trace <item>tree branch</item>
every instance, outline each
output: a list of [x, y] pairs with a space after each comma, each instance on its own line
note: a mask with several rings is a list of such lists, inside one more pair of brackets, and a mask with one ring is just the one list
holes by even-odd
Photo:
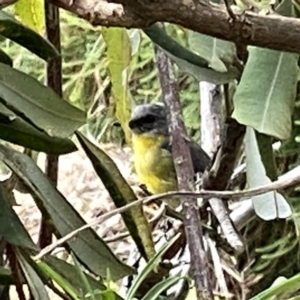
[[168, 22], [180, 25], [195, 31], [240, 44], [251, 45], [285, 51], [294, 52], [300, 52], [300, 19], [279, 16], [274, 14], [270, 15], [260, 15], [256, 13], [248, 11], [244, 12], [232, 6], [232, 10], [236, 17], [235, 19], [230, 18], [225, 6], [199, 0], [195, 1], [174, 0], [170, 1], [158, 0], [122, 1], [118, 0], [108, 2], [104, 1], [68, 0], [45, 0], [71, 12], [95, 25], [114, 26], [130, 28], [145, 28], [157, 22]]
[[[168, 116], [169, 130], [172, 143], [172, 152], [178, 183], [178, 188], [190, 191], [194, 191], [194, 174], [191, 156], [187, 145], [184, 141], [184, 138], [187, 134], [182, 119], [179, 94], [175, 77], [170, 61], [167, 56], [163, 51], [156, 47], [156, 57], [163, 97]], [[182, 197], [181, 202], [183, 209], [183, 221], [191, 258], [193, 262], [191, 265], [191, 275], [195, 283], [197, 299], [213, 299], [207, 261], [206, 254], [203, 242], [203, 233], [201, 225], [201, 221], [199, 211], [197, 205], [197, 197]]]

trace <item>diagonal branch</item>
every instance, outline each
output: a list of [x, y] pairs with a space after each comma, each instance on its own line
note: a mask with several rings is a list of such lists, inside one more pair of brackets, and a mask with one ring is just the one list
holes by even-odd
[[296, 52], [300, 52], [300, 19], [279, 16], [275, 14], [269, 15], [263, 15], [248, 11], [244, 12], [232, 6], [232, 11], [235, 15], [234, 19], [230, 18], [227, 10], [224, 5], [220, 5], [199, 0], [198, 1], [174, 0], [170, 1], [160, 0], [154, 0], [124, 1], [116, 0], [107, 2], [103, 0], [99, 1], [95, 0], [46, 0], [84, 19], [95, 25], [114, 26], [130, 28], [145, 28], [157, 22], [168, 22], [180, 25], [192, 30], [226, 40], [232, 41], [239, 44], [251, 45], [285, 51]]

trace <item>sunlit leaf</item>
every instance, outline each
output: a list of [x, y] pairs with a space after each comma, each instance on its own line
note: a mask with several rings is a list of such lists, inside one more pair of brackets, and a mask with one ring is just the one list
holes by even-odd
[[[96, 172], [101, 179], [112, 199], [117, 207], [122, 207], [136, 199], [135, 195], [131, 188], [122, 176], [118, 168], [109, 156], [99, 148], [97, 147], [81, 134], [76, 132], [77, 137], [86, 153], [93, 165]], [[132, 237], [141, 253], [146, 259], [150, 259], [155, 253], [150, 227], [145, 217], [141, 206], [135, 206], [122, 214], [123, 219]]]
[[[246, 132], [245, 143], [246, 160], [247, 170], [247, 182], [250, 188], [254, 188], [265, 184], [269, 184], [271, 181], [267, 176], [263, 163], [262, 163], [260, 154], [255, 135], [254, 130], [248, 127]], [[252, 197], [253, 206], [256, 214], [261, 218], [265, 220], [273, 220], [277, 218], [286, 218], [290, 216], [292, 212], [289, 204], [283, 196], [279, 192], [274, 191], [255, 196]]]
[[45, 131], [48, 135], [62, 138], [66, 138], [73, 134], [75, 130], [85, 123], [85, 113], [76, 108], [67, 102], [62, 100], [52, 89], [43, 85], [32, 77], [22, 72], [12, 68], [4, 64], [0, 63], [0, 98], [1, 96], [0, 102], [6, 107], [21, 117], [29, 121], [39, 129]]
[[102, 30], [103, 37], [107, 47], [107, 52], [108, 67], [112, 84], [112, 91], [114, 96], [115, 102], [115, 113], [116, 117], [120, 123], [124, 131], [127, 142], [129, 142], [131, 134], [128, 126], [128, 122], [130, 118], [131, 110], [131, 104], [129, 96], [128, 85], [128, 69], [130, 64], [131, 56], [131, 43], [127, 33], [126, 29], [122, 28], [114, 28], [112, 27], [108, 28], [103, 27]]
[[19, 22], [12, 16], [4, 11], [0, 11], [0, 34], [5, 37], [19, 44], [46, 61], [48, 61], [60, 55], [59, 54], [55, 47], [46, 40], [41, 36], [34, 31], [24, 26]]
[[[34, 161], [26, 155], [19, 152], [0, 145], [0, 158], [30, 189], [39, 208], [47, 212], [51, 219], [53, 224], [60, 235], [63, 236], [86, 224], [79, 214], [56, 188], [52, 184], [42, 171], [38, 168]], [[81, 232], [74, 238], [67, 242], [78, 259], [89, 269], [96, 274], [104, 277], [106, 276], [107, 268], [111, 270], [112, 278], [115, 280], [130, 274], [134, 273], [134, 269], [122, 263], [111, 251], [104, 241], [90, 228]]]
[[15, 3], [14, 7], [15, 9], [15, 13], [23, 24], [33, 30], [40, 34], [44, 34], [43, 33], [45, 25], [44, 19], [45, 21], [44, 10], [44, 1], [42, 0], [19, 0]]
[[37, 248], [26, 229], [24, 227], [19, 218], [15, 212], [10, 205], [8, 200], [6, 196], [6, 192], [2, 184], [0, 184], [0, 208], [1, 206], [0, 213], [0, 237], [4, 238], [8, 242], [13, 245], [31, 249], [37, 250]]

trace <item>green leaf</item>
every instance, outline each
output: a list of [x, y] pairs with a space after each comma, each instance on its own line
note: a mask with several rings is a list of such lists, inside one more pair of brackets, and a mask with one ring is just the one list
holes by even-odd
[[13, 61], [9, 55], [7, 54], [2, 50], [0, 50], [0, 62], [8, 65], [12, 67], [13, 65]]
[[181, 280], [185, 278], [177, 276], [176, 276], [172, 277], [170, 277], [163, 281], [157, 284], [148, 291], [146, 295], [141, 299], [144, 300], [156, 300], [162, 292], [166, 291], [167, 290], [176, 284]]
[[35, 270], [32, 265], [34, 263], [27, 255], [22, 253], [21, 249], [15, 248], [17, 258], [20, 264], [22, 270], [31, 292], [33, 299], [38, 300], [50, 300], [49, 296], [42, 280], [39, 276]]
[[206, 81], [210, 82], [214, 84], [224, 84], [229, 82], [239, 77], [239, 71], [235, 68], [230, 69], [229, 71], [225, 73], [221, 73], [208, 68], [203, 68], [199, 67], [179, 58], [174, 56], [168, 52], [164, 51], [170, 58], [172, 60], [176, 63], [178, 67], [181, 72], [186, 73], [192, 76], [198, 80], [199, 81]]
[[[50, 255], [50, 256], [44, 258], [37, 263], [41, 270], [48, 276], [53, 280], [64, 290], [74, 298], [77, 299], [81, 299], [82, 295], [86, 294], [86, 291], [80, 275], [78, 273], [75, 266], [55, 257]], [[85, 273], [84, 274], [92, 290], [99, 290], [103, 291], [107, 290], [106, 286], [99, 280], [94, 279], [93, 277]], [[114, 293], [116, 300], [121, 300], [121, 297]]]
[[27, 26], [42, 35], [45, 25], [44, 2], [43, 0], [18, 0], [16, 4], [15, 2], [14, 9], [15, 7], [15, 13], [25, 26]]
[[12, 285], [14, 280], [13, 281], [13, 277], [12, 274], [10, 270], [4, 267], [0, 266], [0, 285], [3, 286], [8, 285]]
[[59, 56], [59, 53], [52, 44], [51, 44], [41, 36], [34, 31], [24, 26], [19, 22], [11, 15], [3, 11], [0, 11], [0, 34], [5, 37], [15, 42], [24, 47], [44, 60], [49, 61], [54, 58]]
[[[248, 47], [249, 55], [242, 77], [233, 99], [234, 103], [234, 108], [233, 117], [240, 123], [252, 127], [259, 132], [276, 137], [280, 139], [287, 139], [290, 137], [292, 124], [291, 118], [293, 110], [296, 93], [296, 87], [299, 72], [298, 65], [299, 54], [289, 53], [255, 47]], [[287, 15], [292, 15], [292, 5], [290, 0], [287, 0], [282, 2], [277, 11], [282, 14]]]
[[162, 257], [173, 244], [177, 241], [180, 236], [180, 233], [176, 235], [161, 247], [161, 249], [156, 253], [154, 257], [153, 256], [149, 262], [148, 262], [146, 266], [138, 275], [134, 280], [129, 290], [128, 291], [125, 299], [128, 300], [133, 300], [133, 298], [138, 289], [141, 284], [150, 273], [150, 272], [154, 270], [160, 262]]
[[69, 137], [79, 127], [85, 123], [85, 114], [81, 111], [67, 102], [62, 100], [52, 89], [41, 84], [34, 78], [26, 74], [12, 68], [4, 64], [0, 63], [0, 95], [2, 104], [16, 114], [30, 122], [40, 129], [45, 131], [48, 135], [63, 138]]
[[281, 277], [277, 278], [277, 280], [273, 283], [271, 287], [267, 289], [255, 296], [248, 300], [267, 300], [272, 299], [272, 297], [276, 296], [276, 299], [287, 299], [287, 294], [291, 295], [298, 291], [299, 289], [300, 273], [298, 273], [298, 274], [288, 279]]
[[66, 139], [54, 137], [51, 137], [44, 132], [38, 129], [18, 116], [8, 109], [0, 102], [0, 139], [2, 139], [13, 143], [36, 151], [43, 152], [48, 154], [59, 155], [69, 153], [77, 150], [76, 146], [70, 139]]
[[208, 68], [208, 61], [202, 57], [197, 55], [188, 49], [184, 47], [176, 41], [170, 37], [167, 33], [156, 24], [154, 24], [142, 30], [145, 32], [145, 33], [152, 41], [154, 43], [160, 47], [165, 51], [176, 57], [189, 63], [196, 66], [204, 68]]
[[[261, 159], [255, 135], [254, 130], [248, 127], [247, 126], [245, 141], [246, 162], [247, 170], [247, 182], [250, 188], [254, 188], [266, 184], [268, 184], [272, 181], [267, 177], [265, 169]], [[282, 218], [284, 219], [288, 217], [292, 214], [291, 208], [289, 204], [283, 196], [277, 192], [274, 191], [252, 197], [253, 206], [256, 214], [261, 218], [265, 220], [273, 220], [277, 218]]]
[[[118, 168], [109, 156], [99, 148], [98, 148], [79, 132], [76, 132], [77, 137], [87, 155], [91, 161], [96, 172], [102, 181], [109, 193], [112, 199], [117, 207], [122, 207], [137, 198], [131, 188], [122, 176]], [[140, 252], [146, 260], [151, 258], [155, 253], [150, 227], [144, 215], [141, 204], [140, 206], [135, 206], [122, 214], [123, 219], [128, 229]]]
[[[27, 156], [19, 152], [0, 145], [0, 158], [28, 187], [31, 191], [38, 206], [42, 211], [46, 211], [59, 234], [63, 236], [86, 224], [79, 214], [53, 185], [41, 170], [37, 166], [33, 160]], [[110, 269], [112, 276], [114, 280], [119, 279], [129, 274], [134, 273], [134, 269], [122, 263], [111, 251], [104, 241], [97, 235], [93, 229], [90, 228], [81, 232], [74, 238], [67, 242], [78, 259], [89, 269], [94, 273], [105, 278], [107, 269]]]
[[6, 197], [6, 192], [4, 189], [2, 184], [0, 184], [0, 208], [1, 206], [0, 213], [0, 237], [2, 237], [10, 244], [34, 250], [37, 250], [37, 248], [26, 229], [24, 227], [19, 218], [15, 212], [10, 205], [8, 200]]
[[225, 73], [229, 71], [229, 67], [233, 67], [237, 60], [236, 51], [235, 45], [231, 42], [226, 41], [192, 31], [188, 31], [188, 39], [189, 45], [192, 51], [193, 51], [208, 61], [208, 66], [214, 70], [221, 73]]
[[102, 27], [102, 35], [107, 47], [107, 51], [106, 51], [108, 63], [108, 67], [112, 84], [112, 91], [114, 96], [115, 102], [115, 113], [116, 117], [120, 123], [125, 134], [126, 140], [128, 143], [130, 140], [131, 134], [128, 126], [128, 122], [130, 118], [131, 112], [131, 104], [129, 96], [128, 85], [128, 69], [130, 64], [131, 56], [131, 43], [127, 33], [127, 30], [123, 28], [114, 28], [112, 27], [108, 28]]
[[249, 47], [249, 57], [239, 85], [234, 96], [234, 108], [233, 117], [240, 123], [252, 127], [259, 132], [283, 139], [289, 138], [291, 131], [291, 117], [294, 105], [298, 72], [297, 62], [300, 55], [253, 47]]

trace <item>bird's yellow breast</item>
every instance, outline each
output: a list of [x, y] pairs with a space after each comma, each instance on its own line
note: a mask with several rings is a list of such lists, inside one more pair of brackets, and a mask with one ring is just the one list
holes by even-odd
[[168, 150], [160, 148], [166, 137], [157, 135], [152, 136], [148, 134], [140, 134], [138, 135], [133, 135], [132, 140], [133, 147], [134, 153], [134, 158], [135, 168], [138, 176], [141, 183], [145, 184], [150, 192], [154, 194], [162, 193], [173, 190], [177, 190], [177, 185], [175, 172], [171, 154]]

